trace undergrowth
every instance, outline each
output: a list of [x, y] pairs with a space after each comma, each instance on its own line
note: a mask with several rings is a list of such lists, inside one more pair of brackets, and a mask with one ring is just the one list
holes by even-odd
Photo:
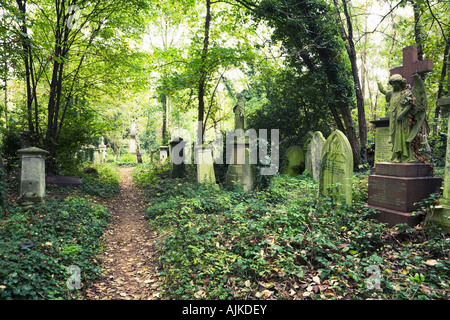
[[[449, 299], [449, 239], [442, 230], [430, 224], [412, 229], [401, 225], [391, 230], [382, 224], [369, 219], [370, 211], [364, 205], [367, 199], [367, 175], [359, 174], [354, 177], [353, 206], [336, 204], [336, 197], [328, 198], [317, 197], [317, 182], [305, 176], [293, 178], [277, 175], [272, 178], [267, 189], [246, 193], [202, 186], [183, 179], [155, 179], [145, 186], [145, 191], [152, 197], [146, 214], [151, 228], [163, 234], [159, 246], [159, 261], [166, 289], [165, 298], [172, 299], [365, 299]], [[143, 178], [137, 171], [134, 179]], [[144, 173], [153, 177], [149, 170]]]

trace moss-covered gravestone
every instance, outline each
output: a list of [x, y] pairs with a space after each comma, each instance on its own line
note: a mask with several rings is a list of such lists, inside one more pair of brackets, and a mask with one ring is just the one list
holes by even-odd
[[312, 135], [309, 145], [309, 153], [307, 153], [307, 158], [309, 155], [310, 159], [307, 163], [311, 163], [311, 167], [312, 177], [317, 180], [318, 180], [320, 176], [321, 160], [322, 151], [325, 144], [326, 140], [323, 135], [320, 131], [315, 131]]
[[303, 148], [300, 146], [295, 145], [288, 148], [285, 154], [284, 160], [283, 173], [290, 176], [296, 176], [304, 171], [305, 167], [305, 156]]
[[341, 131], [337, 130], [328, 137], [323, 147], [321, 159], [321, 168], [319, 180], [319, 192], [321, 195], [328, 196], [335, 192], [342, 195], [345, 199], [346, 203], [350, 205], [352, 201], [352, 186], [353, 164], [353, 155], [350, 143], [345, 135]]
[[216, 181], [214, 169], [214, 163], [212, 153], [212, 147], [204, 146], [195, 146], [195, 152], [197, 168], [197, 181], [204, 184], [209, 185], [216, 185]]

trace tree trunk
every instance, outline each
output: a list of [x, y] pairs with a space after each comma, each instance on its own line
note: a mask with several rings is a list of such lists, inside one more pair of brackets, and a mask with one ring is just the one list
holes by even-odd
[[[437, 99], [441, 98], [443, 96], [444, 90], [444, 84], [445, 78], [447, 74], [447, 68], [449, 67], [450, 61], [449, 57], [450, 45], [450, 31], [449, 33], [444, 50], [443, 57], [443, 62], [439, 84], [438, 91]], [[439, 119], [441, 111], [439, 106], [436, 106], [435, 111], [433, 129], [433, 135], [436, 135], [438, 127], [437, 128], [437, 123]], [[450, 79], [447, 79], [447, 81], [450, 81]]]
[[[367, 128], [365, 115], [364, 100], [360, 82], [357, 61], [356, 51], [353, 38], [353, 27], [350, 15], [348, 9], [346, 0], [342, 0], [343, 9], [346, 20], [347, 26], [347, 32], [345, 29], [343, 24], [341, 24], [341, 36], [345, 43], [346, 41], [346, 48], [351, 65], [352, 74], [355, 91], [356, 100], [357, 104], [358, 116], [359, 134], [359, 138], [361, 150], [360, 151], [360, 155], [362, 159], [366, 159], [367, 132]], [[339, 13], [337, 0], [334, 1], [338, 15]]]
[[206, 14], [204, 28], [204, 43], [202, 52], [201, 61], [200, 76], [198, 86], [198, 117], [197, 121], [202, 125], [198, 129], [197, 136], [198, 142], [203, 141], [203, 137], [206, 126], [203, 125], [205, 108], [204, 98], [205, 94], [206, 79], [207, 75], [206, 66], [206, 62], [208, 53], [209, 43], [210, 26], [211, 18], [211, 0], [206, 0]]

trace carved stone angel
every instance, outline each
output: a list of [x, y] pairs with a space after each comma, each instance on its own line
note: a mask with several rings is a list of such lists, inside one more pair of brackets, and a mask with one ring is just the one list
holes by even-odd
[[406, 82], [406, 81], [400, 74], [393, 74], [389, 80], [389, 84], [394, 88], [389, 93], [390, 129], [392, 148], [392, 161], [404, 163], [409, 162], [416, 162], [416, 153], [413, 146], [413, 142], [420, 130], [425, 120], [427, 104], [425, 87], [420, 77], [416, 74], [413, 76], [415, 85], [412, 89]]

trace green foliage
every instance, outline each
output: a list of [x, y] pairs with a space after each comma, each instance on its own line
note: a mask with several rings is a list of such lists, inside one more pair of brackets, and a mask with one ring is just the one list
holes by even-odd
[[[94, 257], [101, 249], [102, 242], [101, 237], [109, 221], [109, 212], [102, 206], [89, 202], [82, 198], [69, 197], [59, 201], [48, 199], [43, 203], [33, 209], [25, 211], [16, 205], [8, 209], [7, 219], [1, 222], [0, 229], [0, 299], [74, 299], [78, 298], [76, 291], [70, 291], [66, 285], [69, 275], [66, 269], [73, 264], [81, 269], [81, 284], [83, 285], [96, 278], [100, 273], [100, 267]], [[19, 244], [23, 242], [32, 242], [35, 247], [19, 249]]]
[[2, 158], [6, 161], [5, 168], [8, 171], [18, 166], [19, 164], [19, 155], [17, 152], [21, 147], [21, 139], [18, 130], [13, 127], [9, 130], [5, 131], [2, 138], [0, 151], [1, 151]]
[[[179, 299], [243, 299], [266, 298], [283, 299], [304, 298], [303, 292], [315, 276], [321, 284], [321, 289], [316, 285], [308, 296], [314, 299], [338, 299], [344, 296], [354, 299], [360, 299], [377, 297], [384, 299], [432, 299], [445, 297], [449, 279], [448, 244], [440, 231], [432, 227], [413, 229], [404, 228], [388, 229], [383, 225], [368, 218], [371, 212], [363, 206], [368, 189], [355, 187], [353, 206], [342, 205], [338, 206], [333, 198], [317, 198], [317, 183], [304, 175], [294, 178], [277, 175], [271, 179], [269, 187], [265, 190], [247, 193], [209, 188], [182, 180], [164, 179], [146, 189], [153, 199], [146, 214], [151, 228], [166, 233], [159, 244], [159, 260], [166, 287], [165, 297]], [[375, 266], [381, 270], [380, 281], [381, 291], [371, 290], [367, 284], [370, 275], [365, 271]], [[421, 284], [409, 280], [401, 268], [408, 268], [408, 275], [423, 274], [425, 278], [419, 277]], [[433, 258], [439, 262], [430, 268], [425, 262]], [[400, 237], [407, 237], [408, 243], [398, 242]], [[362, 183], [368, 178], [361, 173]], [[403, 252], [404, 256], [399, 257], [398, 252]]]
[[[112, 197], [118, 194], [120, 190], [119, 184], [120, 182], [120, 177], [118, 167], [113, 163], [105, 163], [96, 165], [90, 164], [84, 167], [84, 169], [80, 176], [84, 183], [81, 186], [81, 190], [86, 193], [92, 195], [104, 197]], [[84, 172], [89, 168], [94, 168], [98, 173], [98, 177]]]

